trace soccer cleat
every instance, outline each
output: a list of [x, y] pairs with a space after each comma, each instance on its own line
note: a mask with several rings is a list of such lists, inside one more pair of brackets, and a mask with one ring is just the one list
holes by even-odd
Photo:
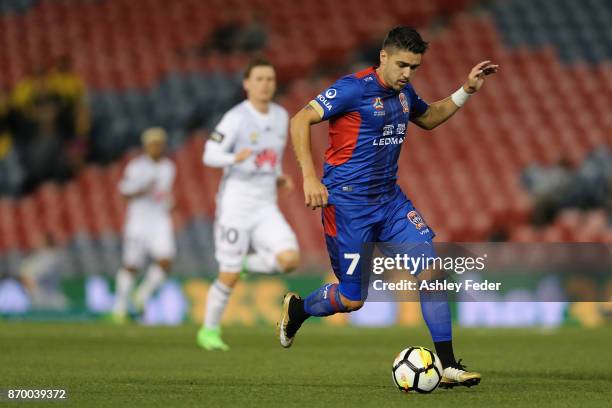
[[444, 368], [439, 386], [441, 388], [451, 389], [457, 386], [462, 386], [471, 387], [479, 384], [481, 380], [481, 374], [476, 372], [465, 371], [467, 367], [461, 364], [461, 359], [457, 362], [449, 367]]
[[131, 300], [135, 310], [135, 314], [139, 316], [143, 315], [145, 311], [145, 303], [141, 298], [141, 297], [136, 294], [134, 294], [131, 298]]
[[221, 332], [220, 328], [215, 329], [211, 329], [203, 327], [199, 331], [197, 337], [197, 344], [206, 350], [211, 351], [215, 350], [228, 351], [229, 347], [221, 338]]
[[248, 280], [249, 276], [248, 270], [247, 267], [247, 259], [246, 255], [243, 259], [240, 274], [240, 279], [244, 281]]
[[130, 320], [128, 315], [125, 313], [117, 312], [113, 312], [105, 316], [105, 320], [106, 320], [116, 325], [123, 325], [128, 324]]
[[294, 318], [292, 321], [291, 314], [292, 305], [294, 308], [297, 301], [301, 300], [300, 296], [293, 292], [288, 292], [284, 297], [282, 307], [282, 311], [279, 322], [277, 324], [278, 333], [281, 346], [288, 349], [293, 343], [296, 332], [300, 327], [303, 321], [298, 321]]

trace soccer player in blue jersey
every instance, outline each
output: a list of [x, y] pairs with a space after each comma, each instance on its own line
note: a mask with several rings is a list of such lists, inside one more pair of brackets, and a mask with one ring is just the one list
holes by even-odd
[[[305, 202], [310, 209], [323, 208], [323, 222], [327, 247], [333, 270], [340, 283], [323, 285], [304, 299], [291, 292], [285, 295], [279, 326], [280, 343], [284, 347], [290, 347], [301, 324], [310, 316], [326, 316], [359, 309], [365, 302], [359, 257], [362, 245], [368, 242], [385, 242], [395, 244], [420, 244], [420, 250], [426, 247], [425, 256], [434, 256], [432, 241], [435, 235], [396, 183], [399, 153], [406, 136], [406, 126], [410, 120], [425, 129], [431, 130], [450, 118], [483, 84], [487, 75], [497, 72], [498, 66], [487, 60], [477, 64], [470, 72], [465, 83], [453, 95], [429, 105], [417, 95], [411, 83], [428, 45], [414, 28], [400, 26], [391, 30], [383, 42], [379, 65], [342, 78], [320, 94], [292, 118], [290, 131], [295, 152], [302, 171]], [[480, 383], [481, 374], [468, 371], [455, 359], [452, 344], [451, 317], [447, 297], [432, 297], [432, 292], [420, 292], [422, 313], [444, 368], [441, 386], [451, 388], [457, 385], [471, 386]], [[310, 126], [329, 119], [329, 146], [326, 152], [323, 179], [317, 177], [311, 154]]]

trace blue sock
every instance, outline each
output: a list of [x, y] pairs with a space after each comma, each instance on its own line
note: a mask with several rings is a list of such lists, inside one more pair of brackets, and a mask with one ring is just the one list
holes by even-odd
[[340, 299], [340, 293], [338, 290], [338, 284], [326, 284], [316, 290], [307, 297], [304, 302], [304, 309], [309, 315], [318, 316], [327, 316], [346, 311], [346, 310]]
[[446, 291], [434, 291], [420, 290], [420, 299], [422, 314], [434, 342], [448, 341], [452, 340], [452, 331], [450, 307], [448, 301]]

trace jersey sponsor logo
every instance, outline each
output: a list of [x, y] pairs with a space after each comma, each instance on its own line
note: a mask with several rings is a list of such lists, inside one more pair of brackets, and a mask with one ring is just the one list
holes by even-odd
[[399, 100], [402, 106], [404, 114], [409, 112], [409, 107], [408, 102], [404, 93], [400, 91], [399, 96]]
[[170, 196], [169, 192], [163, 191], [154, 191], [152, 194], [152, 196], [153, 200], [157, 202], [161, 202], [165, 200]]
[[329, 88], [325, 93], [325, 97], [329, 98], [327, 99], [332, 99], [336, 97], [337, 93], [337, 90], [334, 88]]
[[372, 144], [375, 146], [397, 145], [398, 145], [403, 143], [404, 139], [403, 137], [381, 137], [383, 138], [375, 139]]
[[388, 124], [390, 125], [385, 125], [383, 128], [383, 136], [389, 136], [393, 135], [394, 131], [394, 125], [392, 124]]
[[[373, 140], [373, 145], [378, 146], [395, 145], [402, 144], [404, 140], [404, 136], [406, 128], [406, 124], [401, 123], [397, 125], [397, 128], [392, 124], [385, 125], [383, 128], [382, 137], [377, 139]], [[395, 135], [396, 137], [392, 137]]]
[[397, 127], [396, 134], [400, 135], [404, 135], [405, 133], [406, 128], [406, 124], [402, 123], [399, 123]]
[[422, 217], [420, 215], [416, 210], [412, 210], [407, 214], [407, 218], [408, 218], [410, 222], [414, 224], [417, 230], [421, 230], [423, 228], [427, 228], [427, 226], [424, 221]]
[[255, 159], [255, 165], [259, 168], [263, 167], [267, 163], [269, 163], [271, 167], [275, 167], [277, 160], [277, 155], [275, 150], [271, 149], [265, 149], [258, 153]]
[[331, 111], [333, 107], [332, 105], [323, 95], [319, 94], [317, 97], [317, 101], [318, 99], [328, 111]]
[[209, 139], [210, 140], [219, 143], [221, 143], [223, 140], [225, 136], [221, 133], [217, 131], [214, 131], [210, 134]]

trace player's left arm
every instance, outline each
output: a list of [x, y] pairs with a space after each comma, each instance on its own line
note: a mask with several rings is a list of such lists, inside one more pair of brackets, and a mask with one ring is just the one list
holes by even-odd
[[173, 161], [169, 160], [169, 171], [170, 185], [169, 192], [166, 203], [167, 207], [169, 211], [173, 212], [178, 209], [177, 203], [174, 192], [174, 186], [176, 178], [176, 167]]
[[433, 129], [443, 123], [459, 110], [460, 107], [468, 100], [470, 96], [476, 92], [483, 86], [486, 76], [496, 73], [499, 69], [499, 65], [493, 64], [489, 61], [483, 61], [472, 68], [465, 83], [454, 93], [450, 96], [442, 100], [430, 104], [424, 113], [416, 117], [411, 117], [411, 121], [420, 127], [429, 130]]
[[141, 165], [137, 162], [132, 162], [127, 165], [122, 178], [118, 185], [119, 192], [125, 199], [129, 200], [141, 197], [151, 193], [154, 190], [156, 183], [155, 177], [151, 177], [143, 170]]

